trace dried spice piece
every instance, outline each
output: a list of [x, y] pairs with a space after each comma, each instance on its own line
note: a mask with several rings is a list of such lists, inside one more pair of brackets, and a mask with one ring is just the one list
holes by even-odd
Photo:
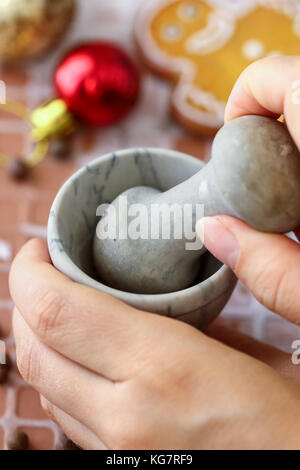
[[27, 450], [29, 446], [29, 439], [27, 435], [22, 431], [18, 429], [15, 430], [8, 435], [7, 442], [7, 448], [10, 450]]
[[7, 168], [8, 173], [11, 178], [16, 181], [23, 181], [28, 176], [29, 170], [28, 165], [27, 167], [26, 162], [19, 159], [15, 159], [13, 160], [12, 160]]

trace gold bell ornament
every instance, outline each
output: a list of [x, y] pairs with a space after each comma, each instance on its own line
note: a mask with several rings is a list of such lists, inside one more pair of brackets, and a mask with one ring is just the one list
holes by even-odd
[[45, 53], [57, 44], [68, 29], [74, 15], [76, 4], [75, 0], [0, 0], [0, 62], [7, 63], [22, 61], [35, 58]]

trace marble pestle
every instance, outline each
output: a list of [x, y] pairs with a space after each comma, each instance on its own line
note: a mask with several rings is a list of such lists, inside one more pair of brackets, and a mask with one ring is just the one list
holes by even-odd
[[[110, 286], [120, 290], [142, 294], [161, 294], [173, 292], [190, 287], [196, 281], [204, 248], [187, 249], [191, 240], [184, 232], [182, 237], [177, 229], [183, 226], [183, 211], [173, 209], [186, 208], [190, 218], [190, 226], [194, 229], [201, 207], [205, 208], [201, 216], [225, 214], [240, 218], [259, 230], [271, 232], [286, 233], [300, 226], [300, 157], [299, 152], [285, 125], [271, 118], [256, 116], [245, 116], [229, 122], [218, 132], [213, 143], [211, 160], [200, 172], [181, 184], [165, 192], [149, 187], [132, 188], [121, 195], [111, 204], [116, 212], [107, 211], [99, 222], [94, 240], [94, 259], [96, 268], [101, 280]], [[159, 224], [159, 239], [144, 236], [123, 239], [127, 229], [137, 216], [124, 211], [124, 196], [126, 196], [128, 208], [132, 204], [141, 204], [139, 214], [144, 216], [143, 223], [149, 227], [149, 233], [156, 228], [152, 224]], [[169, 234], [168, 231], [168, 217], [161, 220], [152, 216], [154, 210], [159, 208], [165, 215], [172, 205]], [[117, 236], [105, 238], [104, 233], [110, 222], [116, 225]]]

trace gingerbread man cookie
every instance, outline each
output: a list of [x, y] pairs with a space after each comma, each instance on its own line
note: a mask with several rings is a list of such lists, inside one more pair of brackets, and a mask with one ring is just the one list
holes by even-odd
[[258, 59], [275, 54], [300, 55], [300, 0], [149, 0], [139, 13], [136, 24], [136, 34], [139, 46], [146, 61], [153, 70], [171, 79], [175, 85], [172, 97], [172, 110], [179, 120], [197, 132], [213, 133], [223, 125], [224, 108], [232, 88], [239, 75], [249, 64]]

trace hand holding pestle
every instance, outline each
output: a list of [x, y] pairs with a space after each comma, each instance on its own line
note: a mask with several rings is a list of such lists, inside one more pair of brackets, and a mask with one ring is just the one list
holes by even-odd
[[[148, 210], [154, 203], [160, 206], [178, 204], [181, 208], [186, 204], [192, 205], [191, 221], [194, 229], [196, 222], [196, 205], [204, 204], [204, 216], [223, 214], [235, 216], [262, 231], [286, 233], [300, 226], [300, 157], [299, 152], [285, 125], [271, 118], [256, 116], [244, 116], [228, 123], [219, 131], [214, 140], [211, 160], [200, 172], [181, 184], [163, 193], [156, 189], [148, 187], [131, 188], [121, 196], [127, 196], [128, 204], [141, 203]], [[182, 224], [181, 214], [174, 212], [171, 224], [171, 239], [163, 239], [161, 232], [159, 239], [123, 239], [119, 238], [102, 240], [96, 235], [94, 241], [94, 257], [95, 265], [101, 280], [110, 286], [123, 291], [145, 294], [160, 294], [173, 292], [190, 287], [196, 279], [203, 250], [186, 250], [186, 243], [191, 242], [184, 236], [178, 240], [174, 235], [178, 224]], [[117, 234], [132, 218], [126, 213], [117, 214]], [[111, 205], [117, 210], [121, 209], [120, 195]], [[111, 216], [109, 211], [102, 217], [107, 224]]]

